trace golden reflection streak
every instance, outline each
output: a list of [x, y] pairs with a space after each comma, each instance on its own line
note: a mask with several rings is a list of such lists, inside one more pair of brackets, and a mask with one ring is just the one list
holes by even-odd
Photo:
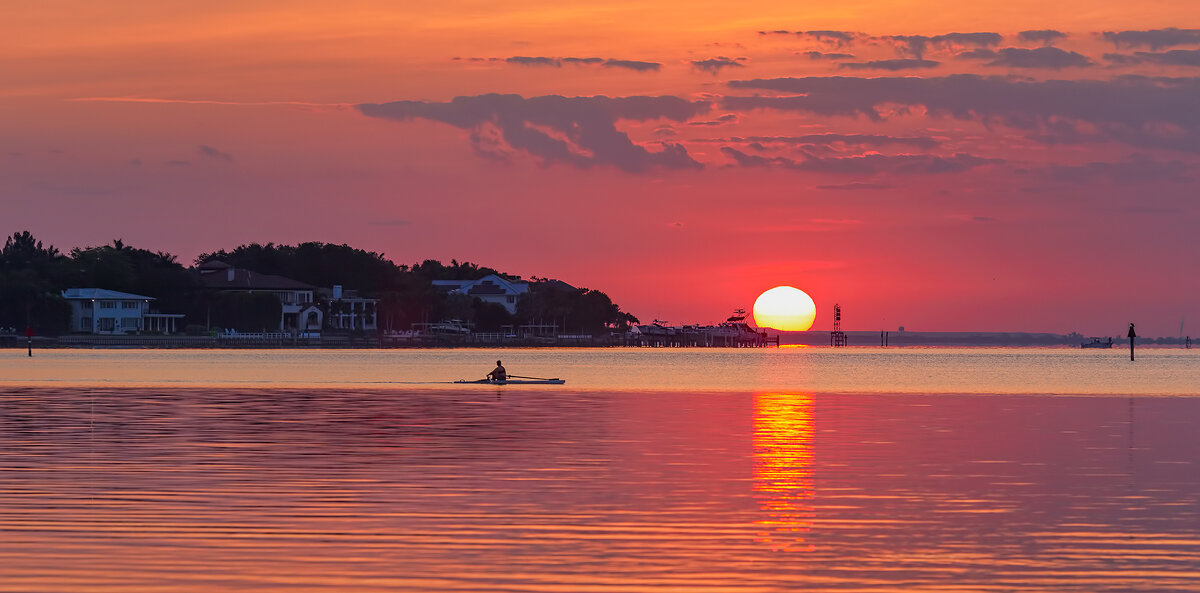
[[812, 551], [815, 547], [806, 540], [806, 534], [811, 530], [814, 514], [812, 502], [815, 492], [813, 475], [814, 413], [814, 395], [809, 393], [759, 393], [755, 395], [754, 431], [753, 435], [754, 457], [753, 464], [754, 490], [764, 517], [755, 522], [760, 528], [758, 541], [770, 545], [772, 549], [780, 551]]

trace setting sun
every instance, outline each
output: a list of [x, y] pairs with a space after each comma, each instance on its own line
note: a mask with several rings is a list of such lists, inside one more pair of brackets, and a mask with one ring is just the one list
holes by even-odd
[[815, 304], [811, 297], [802, 291], [791, 286], [778, 286], [762, 293], [756, 300], [753, 307], [753, 316], [756, 325], [761, 328], [770, 328], [785, 331], [806, 331], [813, 325], [816, 314]]

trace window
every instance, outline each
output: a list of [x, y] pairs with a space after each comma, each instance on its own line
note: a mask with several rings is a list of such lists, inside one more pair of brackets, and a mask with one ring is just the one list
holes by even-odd
[[115, 328], [115, 318], [98, 318], [98, 331], [113, 331]]
[[91, 310], [93, 307], [93, 301], [87, 300], [81, 302], [81, 308], [85, 310]]
[[99, 306], [103, 309], [111, 309], [115, 308], [115, 301], [101, 301]]
[[83, 331], [92, 331], [92, 327], [93, 323], [92, 317], [89, 316], [85, 317], [80, 317], [80, 325], [79, 329]]
[[135, 301], [122, 301], [122, 309], [137, 309], [139, 304]]
[[133, 331], [140, 330], [139, 323], [140, 320], [137, 318], [126, 318], [122, 320], [122, 326], [124, 330], [129, 331]]

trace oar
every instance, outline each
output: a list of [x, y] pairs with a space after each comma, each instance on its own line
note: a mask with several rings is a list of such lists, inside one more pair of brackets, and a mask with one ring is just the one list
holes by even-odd
[[508, 375], [509, 378], [531, 379], [536, 380], [556, 380], [556, 378], [552, 378], [532, 377], [526, 376]]

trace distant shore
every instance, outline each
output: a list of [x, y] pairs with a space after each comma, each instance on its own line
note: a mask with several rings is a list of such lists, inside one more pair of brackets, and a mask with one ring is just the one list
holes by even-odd
[[[295, 337], [274, 335], [270, 337], [159, 335], [89, 335], [74, 334], [55, 337], [34, 336], [34, 349], [53, 348], [216, 348], [220, 349], [263, 348], [330, 349], [347, 348], [511, 348], [550, 347], [637, 347], [618, 335], [580, 335], [517, 337], [488, 334], [477, 336], [442, 336], [434, 335], [398, 337], [380, 334], [340, 335], [325, 335], [318, 337]], [[974, 347], [1079, 347], [1089, 339], [1076, 334], [1013, 332], [889, 332], [845, 331], [849, 347], [959, 346]], [[779, 332], [781, 346], [831, 346], [830, 331], [809, 331], [805, 332]], [[1138, 338], [1138, 347], [1187, 347], [1187, 337]], [[12, 334], [0, 334], [0, 348], [27, 348], [26, 337]], [[1128, 347], [1127, 339], [1113, 337], [1113, 348]]]
[[[1066, 334], [1027, 332], [974, 332], [846, 331], [847, 342], [851, 346], [888, 346], [1004, 346], [1019, 347], [1058, 346], [1079, 347], [1082, 343], [1091, 341], [1094, 337], [1077, 334]], [[830, 346], [830, 331], [809, 331], [805, 332], [781, 332], [780, 343], [784, 345], [797, 345]], [[1137, 346], [1184, 346], [1188, 337], [1166, 337], [1144, 338], [1138, 337]], [[1113, 348], [1128, 347], [1128, 338], [1111, 335]], [[1104, 342], [1111, 336], [1097, 336]]]

